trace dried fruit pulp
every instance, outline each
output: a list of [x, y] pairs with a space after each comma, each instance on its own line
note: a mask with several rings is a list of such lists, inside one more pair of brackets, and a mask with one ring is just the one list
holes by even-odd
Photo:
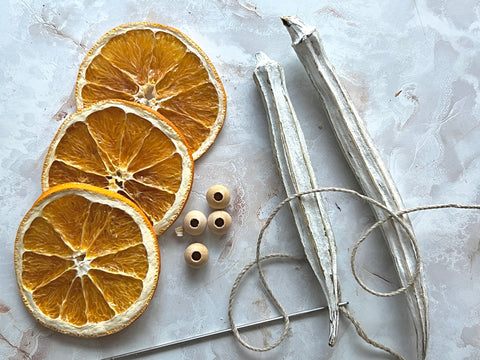
[[160, 257], [155, 235], [148, 220], [134, 204], [113, 192], [83, 184], [65, 184], [53, 188], [42, 195], [25, 217], [18, 231], [15, 249], [15, 265], [18, 285], [25, 303], [34, 316], [44, 324], [58, 331], [80, 336], [102, 336], [122, 329], [143, 312], [155, 290], [160, 264]]
[[169, 120], [181, 131], [192, 151], [194, 159], [198, 158], [210, 147], [221, 128], [225, 117], [226, 103], [224, 88], [213, 66], [206, 55], [187, 37], [176, 29], [161, 25], [148, 23], [134, 23], [120, 26], [105, 34], [90, 51], [82, 62], [78, 76], [76, 91], [77, 107], [82, 107], [100, 100], [111, 99], [120, 99], [137, 102], [148, 106], [165, 116]]
[[174, 221], [181, 211], [188, 197], [193, 179], [193, 160], [182, 137], [172, 125], [149, 108], [133, 103], [122, 101], [108, 101], [95, 104], [74, 114], [63, 123], [51, 145], [46, 158], [42, 179], [44, 189], [66, 182], [82, 182], [115, 191], [131, 199], [144, 211], [154, 224], [155, 231], [159, 234]]

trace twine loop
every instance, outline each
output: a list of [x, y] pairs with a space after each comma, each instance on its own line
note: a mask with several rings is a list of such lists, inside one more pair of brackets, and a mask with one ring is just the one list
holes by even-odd
[[[272, 259], [285, 259], [304, 260], [304, 257], [300, 258], [289, 254], [277, 253], [261, 256], [260, 251], [264, 234], [276, 215], [284, 205], [293, 200], [309, 194], [332, 192], [349, 194], [385, 211], [387, 215], [368, 228], [353, 246], [350, 261], [351, 271], [358, 284], [366, 291], [376, 296], [383, 297], [391, 297], [403, 293], [412, 286], [421, 274], [422, 268], [419, 247], [412, 229], [404, 215], [415, 212], [438, 209], [448, 209], [446, 208], [480, 210], [480, 205], [465, 205], [453, 203], [421, 206], [397, 211], [392, 210], [376, 200], [350, 189], [334, 187], [324, 187], [297, 193], [290, 196], [281, 201], [268, 217], [258, 234], [256, 249], [256, 257], [240, 271], [232, 287], [229, 299], [228, 312], [228, 317], [233, 334], [240, 344], [253, 351], [262, 352], [276, 348], [286, 337], [290, 329], [290, 321], [287, 313], [272, 291], [266, 280], [262, 266], [262, 262]], [[394, 221], [402, 227], [410, 240], [416, 257], [415, 269], [408, 282], [397, 289], [390, 292], [380, 292], [370, 288], [358, 276], [355, 263], [357, 253], [360, 246], [375, 229], [389, 221]], [[247, 272], [256, 265], [260, 280], [271, 301], [280, 313], [283, 319], [283, 331], [277, 340], [271, 344], [263, 347], [258, 347], [251, 345], [244, 340], [240, 334], [233, 318], [233, 304], [242, 279]], [[340, 306], [339, 310], [353, 325], [358, 335], [367, 343], [374, 347], [384, 351], [400, 360], [405, 360], [402, 356], [390, 348], [370, 338], [360, 324], [345, 306]], [[339, 303], [343, 300], [339, 294]]]

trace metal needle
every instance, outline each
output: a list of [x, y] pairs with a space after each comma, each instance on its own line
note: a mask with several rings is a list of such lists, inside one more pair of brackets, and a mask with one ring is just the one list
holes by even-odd
[[[178, 346], [178, 345], [195, 342], [205, 339], [227, 334], [232, 332], [231, 328], [227, 328], [215, 331], [182, 339], [176, 340], [162, 344], [138, 350], [102, 359], [103, 360], [111, 360], [122, 359], [150, 352], [162, 350], [168, 347]], [[284, 318], [281, 316], [271, 318], [237, 326], [237, 330], [244, 330], [279, 321]], [[327, 305], [311, 309], [303, 310], [289, 314], [288, 317], [291, 319], [328, 309]], [[343, 302], [338, 304], [340, 306], [344, 306], [348, 304], [348, 302]]]

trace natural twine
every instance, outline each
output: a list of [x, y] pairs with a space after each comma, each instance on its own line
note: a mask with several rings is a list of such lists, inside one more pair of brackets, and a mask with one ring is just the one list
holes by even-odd
[[[251, 350], [261, 352], [270, 350], [278, 346], [286, 337], [290, 328], [290, 321], [287, 313], [276, 297], [267, 283], [261, 263], [266, 260], [276, 258], [301, 260], [305, 259], [286, 254], [278, 253], [260, 256], [261, 243], [265, 232], [275, 216], [283, 206], [293, 200], [308, 194], [317, 193], [333, 192], [350, 194], [384, 210], [388, 215], [383, 219], [379, 220], [368, 229], [353, 246], [350, 262], [352, 274], [359, 285], [368, 292], [378, 297], [390, 297], [402, 293], [412, 286], [421, 273], [421, 260], [418, 243], [411, 228], [407, 223], [403, 215], [414, 212], [447, 208], [480, 210], [480, 205], [465, 205], [453, 203], [421, 206], [397, 211], [393, 211], [377, 201], [353, 190], [335, 187], [324, 187], [297, 193], [290, 196], [280, 202], [269, 216], [261, 229], [257, 240], [256, 251], [256, 258], [246, 265], [238, 275], [232, 287], [229, 299], [228, 314], [230, 324], [234, 337], [245, 347]], [[378, 292], [368, 287], [358, 276], [355, 263], [356, 255], [359, 247], [377, 227], [390, 220], [394, 220], [403, 227], [410, 240], [416, 255], [416, 261], [414, 273], [405, 285], [391, 292]], [[256, 347], [247, 343], [241, 336], [233, 318], [233, 305], [238, 288], [243, 277], [253, 266], [257, 267], [259, 277], [269, 297], [283, 318], [284, 326], [280, 337], [273, 343], [264, 347]], [[390, 348], [370, 338], [349, 310], [344, 305], [338, 308], [353, 325], [358, 335], [367, 343], [390, 354], [396, 359], [405, 360], [402, 356]]]

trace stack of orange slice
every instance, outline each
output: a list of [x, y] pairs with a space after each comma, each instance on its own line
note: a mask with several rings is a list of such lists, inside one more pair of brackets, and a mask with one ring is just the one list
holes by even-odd
[[217, 73], [207, 57], [187, 36], [172, 28], [152, 23], [132, 23], [115, 28], [102, 37], [86, 56], [80, 67], [76, 88], [77, 111], [63, 122], [51, 144], [45, 160], [42, 178], [43, 193], [21, 222], [16, 238], [14, 258], [17, 281], [23, 301], [34, 317], [47, 327], [75, 336], [96, 337], [113, 333], [127, 326], [143, 312], [154, 293], [160, 269], [160, 256], [156, 236], [164, 232], [179, 216], [188, 198], [192, 186], [194, 163], [213, 143], [224, 122], [226, 107], [225, 93]]

